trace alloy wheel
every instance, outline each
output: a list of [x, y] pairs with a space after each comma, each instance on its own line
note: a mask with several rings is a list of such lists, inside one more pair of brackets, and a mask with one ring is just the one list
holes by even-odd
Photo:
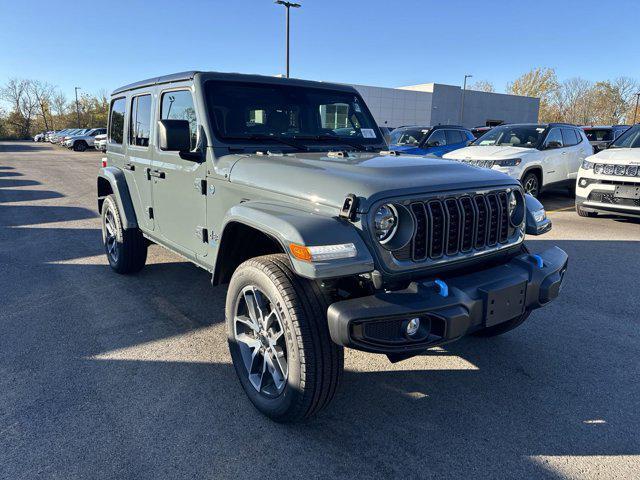
[[105, 227], [105, 241], [108, 255], [111, 257], [112, 261], [117, 263], [118, 257], [117, 243], [116, 226], [115, 219], [113, 213], [111, 209], [106, 212], [104, 221]]
[[283, 391], [286, 385], [288, 376], [287, 353], [283, 322], [273, 302], [259, 289], [252, 284], [242, 289], [236, 302], [236, 309], [233, 322], [234, 326], [234, 337], [240, 351], [248, 379], [256, 391], [268, 397], [276, 397]]
[[537, 177], [534, 175], [530, 175], [526, 180], [524, 186], [524, 188], [525, 192], [535, 197], [538, 193], [539, 188], [538, 183]]

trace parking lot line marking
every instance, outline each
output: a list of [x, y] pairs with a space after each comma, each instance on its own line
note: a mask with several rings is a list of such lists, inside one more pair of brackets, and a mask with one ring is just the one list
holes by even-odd
[[547, 213], [555, 213], [559, 212], [570, 211], [575, 210], [575, 206], [570, 206], [572, 207], [566, 207], [547, 211]]

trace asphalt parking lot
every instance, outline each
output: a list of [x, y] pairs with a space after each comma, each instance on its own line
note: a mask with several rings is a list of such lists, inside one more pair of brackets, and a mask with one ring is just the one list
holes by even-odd
[[211, 288], [208, 274], [157, 246], [151, 248], [147, 266], [138, 276], [118, 276], [109, 269], [101, 247], [100, 222], [96, 210], [95, 176], [101, 156], [98, 152], [74, 153], [45, 144], [2, 142], [0, 152], [0, 478], [303, 478], [638, 478], [640, 467], [640, 320], [638, 277], [640, 269], [640, 223], [611, 217], [579, 218], [566, 192], [554, 192], [542, 198], [554, 223], [553, 232], [529, 243], [533, 251], [557, 244], [570, 254], [570, 268], [562, 299], [533, 314], [525, 325], [504, 336], [491, 339], [469, 338], [393, 366], [385, 358], [348, 350], [344, 381], [334, 403], [311, 423], [292, 426], [274, 424], [255, 411], [238, 384], [227, 350], [223, 315], [225, 288]]

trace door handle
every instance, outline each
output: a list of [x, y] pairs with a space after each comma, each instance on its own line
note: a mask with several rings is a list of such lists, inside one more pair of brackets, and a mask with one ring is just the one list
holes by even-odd
[[163, 171], [156, 170], [153, 170], [149, 171], [148, 175], [151, 176], [161, 179], [164, 179], [165, 177], [165, 172]]
[[125, 163], [123, 167], [125, 170], [134, 171], [135, 171], [135, 165], [131, 163]]

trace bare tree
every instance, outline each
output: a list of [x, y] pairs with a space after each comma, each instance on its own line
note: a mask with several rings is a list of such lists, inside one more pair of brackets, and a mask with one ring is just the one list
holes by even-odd
[[585, 79], [579, 77], [575, 77], [570, 79], [563, 81], [554, 96], [558, 118], [555, 120], [579, 124], [586, 124], [592, 121], [591, 109], [592, 105], [591, 97], [593, 90], [593, 83]]
[[45, 82], [44, 82], [38, 80], [30, 82], [30, 90], [33, 95], [34, 96], [39, 108], [39, 112], [44, 122], [45, 130], [49, 130], [52, 118], [51, 107], [52, 99], [55, 94], [55, 87]]
[[469, 86], [470, 90], [480, 91], [484, 92], [493, 93], [495, 92], [495, 89], [494, 84], [487, 80], [480, 80]]
[[29, 137], [33, 119], [37, 111], [38, 105], [31, 91], [31, 80], [13, 78], [9, 80], [5, 86], [0, 89], [0, 97], [9, 103], [12, 107], [12, 111], [7, 118], [7, 123], [11, 124], [15, 129], [18, 136], [24, 138]]

